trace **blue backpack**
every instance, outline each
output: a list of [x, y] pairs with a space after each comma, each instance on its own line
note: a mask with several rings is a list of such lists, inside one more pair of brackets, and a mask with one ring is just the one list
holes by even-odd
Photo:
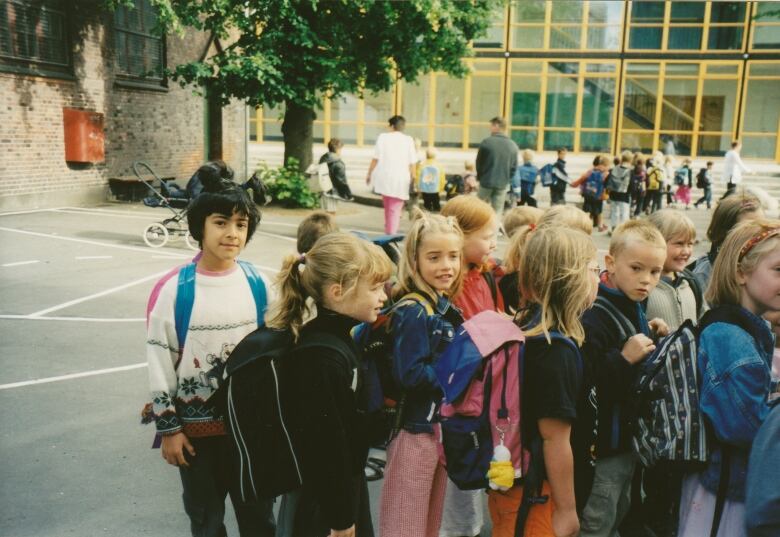
[[[183, 266], [179, 271], [174, 315], [175, 319], [175, 326], [179, 348], [183, 350], [186, 339], [193, 308], [195, 296], [196, 263], [190, 263]], [[264, 316], [267, 309], [267, 294], [264, 282], [252, 264], [246, 261], [238, 260], [237, 262], [244, 272], [254, 297], [256, 306], [258, 327], [264, 326]]]
[[547, 164], [540, 169], [539, 173], [541, 180], [542, 186], [547, 187], [552, 186], [555, 182], [556, 178], [553, 172], [553, 164]]
[[583, 186], [583, 195], [587, 198], [594, 200], [600, 200], [604, 190], [604, 177], [601, 171], [594, 169], [586, 180]]

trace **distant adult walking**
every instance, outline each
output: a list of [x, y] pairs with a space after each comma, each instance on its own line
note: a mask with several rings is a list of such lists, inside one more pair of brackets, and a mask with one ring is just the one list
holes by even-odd
[[366, 180], [367, 185], [373, 181], [374, 191], [382, 197], [385, 219], [385, 233], [390, 234], [397, 233], [400, 223], [401, 212], [405, 201], [409, 199], [409, 191], [411, 182], [414, 175], [414, 166], [417, 161], [417, 157], [413, 139], [402, 132], [405, 127], [405, 119], [401, 116], [395, 115], [388, 120], [391, 131], [380, 134], [376, 140], [374, 156], [370, 164]]
[[722, 179], [727, 182], [727, 189], [721, 199], [733, 194], [736, 188], [742, 181], [742, 176], [743, 172], [752, 173], [750, 169], [744, 164], [740, 156], [741, 142], [734, 140], [731, 144], [731, 149], [725, 154], [724, 169]]
[[478, 197], [491, 204], [497, 215], [501, 215], [503, 211], [509, 183], [518, 165], [518, 145], [505, 134], [506, 122], [502, 117], [495, 117], [490, 120], [490, 135], [481, 142], [476, 159], [477, 179], [479, 183]]

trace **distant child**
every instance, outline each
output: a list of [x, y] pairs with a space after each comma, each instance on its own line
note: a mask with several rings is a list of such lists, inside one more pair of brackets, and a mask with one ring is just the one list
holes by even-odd
[[432, 212], [437, 212], [441, 210], [440, 201], [440, 196], [446, 181], [444, 170], [438, 163], [436, 159], [437, 153], [433, 147], [426, 148], [426, 160], [422, 165], [419, 172], [417, 184], [418, 191], [422, 194], [425, 209]]
[[674, 197], [675, 201], [683, 203], [686, 210], [688, 209], [691, 201], [691, 191], [693, 184], [693, 173], [691, 169], [691, 165], [692, 161], [689, 157], [683, 160], [683, 165], [675, 171], [674, 178], [677, 189]]
[[347, 180], [346, 167], [344, 162], [341, 157], [341, 153], [344, 144], [339, 138], [333, 138], [328, 141], [328, 152], [320, 157], [319, 164], [326, 163], [328, 167], [329, 175], [332, 184], [338, 196], [343, 200], [350, 201], [354, 200]]
[[618, 164], [613, 167], [608, 176], [606, 185], [609, 199], [611, 232], [614, 232], [616, 227], [629, 219], [630, 211], [631, 191], [630, 193], [632, 168], [631, 163], [633, 156], [630, 152], [626, 151], [621, 156]]
[[712, 200], [712, 191], [713, 177], [712, 172], [714, 163], [711, 161], [707, 161], [705, 168], [701, 168], [697, 175], [697, 180], [696, 187], [703, 190], [703, 196], [694, 203], [694, 207], [698, 208], [699, 204], [706, 202], [708, 210], [711, 208]]
[[529, 304], [517, 321], [525, 332], [524, 369], [522, 384], [523, 444], [532, 451], [527, 480], [534, 474], [544, 476], [539, 482], [517, 484], [506, 491], [488, 490], [488, 504], [493, 524], [492, 535], [496, 537], [513, 537], [525, 490], [529, 490], [538, 498], [548, 498], [531, 506], [524, 525], [525, 535], [564, 536], [576, 535], [579, 529], [577, 505], [589, 491], [591, 481], [589, 473], [581, 471], [590, 466], [594, 414], [582, 411], [589, 391], [578, 347], [585, 339], [580, 317], [595, 299], [599, 281], [595, 246], [590, 237], [581, 231], [559, 227], [532, 230], [522, 255], [522, 264], [535, 266], [535, 270], [522, 271], [518, 286]]
[[442, 211], [442, 216], [454, 218], [464, 235], [463, 258], [465, 272], [462, 290], [455, 298], [455, 303], [462, 310], [465, 320], [487, 309], [503, 311], [503, 301], [498, 292], [495, 278], [492, 271], [497, 265], [492, 255], [496, 248], [496, 238], [498, 227], [497, 217], [491, 206], [478, 198], [461, 196], [448, 202]]
[[550, 187], [550, 194], [551, 206], [556, 205], [564, 205], [566, 189], [570, 182], [566, 169], [566, 163], [567, 149], [562, 147], [557, 150], [557, 159], [553, 166], [553, 174], [554, 178]]
[[582, 514], [580, 536], [606, 536], [615, 534], [630, 505], [635, 461], [631, 445], [631, 412], [634, 382], [638, 373], [638, 364], [656, 348], [651, 336], [665, 336], [669, 329], [661, 319], [647, 320], [643, 304], [658, 283], [666, 258], [666, 244], [660, 232], [646, 221], [632, 220], [619, 226], [612, 235], [608, 254], [605, 258], [607, 271], [602, 275], [597, 298], [593, 308], [585, 312], [582, 322], [586, 333], [583, 351], [587, 367], [592, 368], [598, 401], [598, 428], [596, 444], [596, 466], [592, 492]]
[[268, 327], [291, 331], [298, 344], [306, 343], [306, 350], [293, 351], [284, 358], [290, 365], [280, 371], [281, 382], [287, 390], [284, 401], [290, 421], [288, 431], [300, 463], [303, 487], [284, 496], [280, 515], [280, 534], [298, 537], [332, 536], [337, 537], [365, 537], [373, 534], [368, 493], [364, 472], [369, 440], [364, 431], [365, 420], [358, 407], [356, 392], [362, 381], [359, 354], [351, 335], [351, 329], [360, 322], [373, 323], [386, 300], [384, 284], [391, 275], [393, 265], [380, 248], [350, 234], [335, 232], [323, 236], [305, 255], [287, 256], [276, 281], [281, 298], [268, 314]]
[[708, 254], [699, 258], [689, 267], [699, 282], [702, 289], [706, 289], [709, 284], [710, 275], [719, 251], [729, 232], [739, 223], [745, 220], [763, 218], [764, 214], [759, 199], [745, 191], [721, 200], [713, 213], [707, 232], [707, 237], [712, 245]]
[[473, 194], [475, 195], [478, 190], [479, 185], [477, 179], [475, 164], [473, 161], [467, 160], [464, 164], [464, 171], [463, 175], [464, 185], [464, 194], [469, 195]]
[[[705, 471], [688, 476], [683, 485], [678, 536], [683, 537], [709, 535], [712, 528], [720, 479], [727, 479], [725, 486], [726, 495], [717, 536], [740, 537], [746, 535], [745, 498], [748, 455], [759, 428], [769, 412], [770, 371], [774, 346], [772, 332], [761, 316], [770, 311], [780, 310], [780, 280], [777, 269], [780, 264], [780, 221], [759, 219], [744, 222], [729, 233], [715, 262], [706, 297], [713, 309], [701, 319], [698, 346], [698, 367], [700, 383], [700, 409], [712, 431], [711, 453]], [[730, 469], [726, 472], [720, 472], [723, 464]]]
[[[192, 203], [187, 214], [189, 231], [198, 242], [202, 253], [196, 262], [183, 266], [177, 279], [169, 272], [168, 280], [155, 288], [160, 295], [149, 299], [154, 305], [149, 315], [146, 344], [150, 387], [157, 432], [162, 438], [161, 453], [166, 462], [179, 468], [185, 510], [189, 516], [192, 534], [217, 537], [224, 534], [225, 497], [229, 492], [241, 535], [273, 536], [275, 531], [271, 500], [245, 502], [231, 481], [233, 470], [232, 447], [222, 420], [206, 403], [222, 382], [225, 363], [235, 345], [264, 322], [263, 316], [269, 300], [270, 285], [250, 264], [237, 262], [237, 258], [253, 235], [260, 218], [255, 205], [242, 188], [234, 184], [214, 192], [204, 191]], [[180, 289], [190, 278], [194, 279], [189, 295], [192, 301], [188, 312]]]
[[[396, 296], [399, 300], [390, 321], [393, 344], [393, 377], [406, 394], [402, 419], [402, 429], [388, 445], [384, 482], [380, 502], [380, 536], [385, 537], [438, 537], [448, 474], [439, 456], [439, 428], [436, 411], [443, 395], [433, 369], [433, 364], [452, 340], [456, 330], [463, 318], [448, 298], [459, 290], [462, 280], [462, 234], [454, 220], [437, 215], [425, 215], [419, 210], [404, 243], [404, 254], [401, 258]], [[453, 200], [473, 198], [460, 196]]]
[[643, 209], [646, 214], [660, 210], [662, 205], [662, 189], [666, 179], [666, 175], [662, 160], [655, 158], [647, 161], [648, 168], [646, 181], [647, 185], [645, 196]]
[[298, 253], [305, 253], [309, 251], [320, 237], [333, 232], [340, 231], [334, 217], [331, 214], [324, 211], [314, 211], [301, 222], [297, 229], [297, 239], [296, 246]]
[[[476, 197], [464, 197], [453, 199], [444, 207], [442, 214], [447, 217], [453, 217], [457, 222], [464, 235], [463, 249], [464, 277], [461, 289], [454, 299], [454, 303], [461, 311], [465, 321], [484, 310], [504, 311], [503, 299], [498, 288], [498, 279], [494, 271], [497, 263], [491, 256], [495, 250], [498, 225], [496, 214], [490, 205]], [[451, 535], [472, 537], [480, 533], [483, 524], [482, 507], [483, 494], [479, 491], [461, 491], [453, 482], [448, 480], [442, 529]]]
[[520, 206], [527, 205], [533, 207], [537, 207], [537, 201], [533, 196], [539, 172], [538, 168], [532, 163], [534, 156], [532, 150], [526, 149], [522, 153], [523, 164], [517, 168], [511, 182], [512, 186], [512, 191], [515, 198], [519, 197], [519, 201], [515, 204]]
[[[675, 179], [674, 159], [672, 154], [666, 154], [665, 156], [659, 157], [663, 159], [664, 181], [662, 188], [666, 195], [666, 205], [671, 206], [674, 201], [674, 196], [672, 190], [672, 183]], [[658, 157], [658, 151], [655, 156]]]
[[580, 187], [583, 197], [583, 210], [590, 215], [593, 223], [593, 227], [600, 231], [606, 231], [607, 228], [602, 223], [603, 202], [606, 196], [606, 191], [605, 187], [607, 179], [609, 167], [609, 157], [601, 155], [595, 158], [593, 162], [593, 168], [587, 171], [578, 179], [572, 183], [572, 187]]
[[419, 205], [419, 198], [418, 181], [425, 155], [422, 149], [422, 140], [419, 138], [413, 138], [416, 158], [414, 165], [414, 174], [409, 186], [409, 199], [405, 202], [405, 206], [409, 220], [412, 221], [415, 210]]
[[545, 211], [536, 207], [524, 206], [522, 207], [516, 207], [505, 212], [502, 221], [503, 229], [507, 237], [512, 238], [517, 231], [531, 224], [536, 224]]
[[633, 216], [637, 217], [643, 212], [647, 190], [647, 175], [645, 167], [645, 160], [640, 156], [635, 155], [634, 161], [634, 165], [631, 177], [631, 185], [630, 190], [632, 203], [634, 206]]

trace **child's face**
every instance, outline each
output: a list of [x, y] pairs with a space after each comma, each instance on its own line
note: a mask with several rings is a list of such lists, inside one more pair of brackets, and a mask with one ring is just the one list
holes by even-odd
[[461, 250], [462, 246], [458, 236], [452, 233], [435, 233], [425, 237], [421, 243], [418, 250], [417, 269], [420, 276], [426, 283], [438, 293], [446, 292], [456, 280], [461, 269]]
[[664, 264], [663, 270], [665, 274], [680, 272], [684, 270], [688, 263], [692, 254], [693, 246], [693, 239], [685, 235], [677, 235], [670, 238], [667, 242], [667, 249], [666, 260]]
[[202, 248], [204, 259], [220, 262], [234, 261], [246, 244], [249, 222], [248, 216], [236, 212], [230, 216], [214, 213], [205, 218], [203, 233]]
[[614, 257], [608, 254], [605, 258], [608, 273], [611, 283], [632, 300], [638, 302], [644, 300], [656, 286], [661, 276], [667, 252], [662, 248], [649, 245], [642, 241], [631, 241]]
[[384, 282], [376, 283], [363, 278], [358, 283], [344, 298], [344, 311], [340, 312], [358, 321], [372, 323], [376, 320], [384, 304], [387, 299]]
[[763, 256], [752, 273], [744, 274], [738, 272], [737, 281], [742, 287], [742, 296], [741, 305], [756, 315], [763, 315], [768, 311], [775, 311], [780, 310], [780, 246]]
[[467, 235], [464, 239], [463, 253], [465, 262], [471, 264], [477, 265], [487, 261], [490, 255], [496, 248], [496, 237], [498, 226], [495, 219], [481, 229]]

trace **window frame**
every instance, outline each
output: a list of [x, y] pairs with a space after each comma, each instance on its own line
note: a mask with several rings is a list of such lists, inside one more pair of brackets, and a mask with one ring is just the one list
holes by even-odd
[[[158, 35], [151, 33], [151, 29], [121, 28], [117, 23], [118, 9], [126, 9], [127, 13], [138, 10], [141, 3], [145, 3], [148, 7], [154, 11], [154, 6], [147, 0], [133, 0], [134, 6], [131, 8], [127, 6], [120, 6], [114, 11], [111, 23], [113, 34], [112, 50], [113, 56], [113, 66], [116, 86], [140, 89], [152, 89], [162, 91], [167, 91], [168, 81], [165, 71], [167, 67], [167, 41], [165, 35]], [[160, 48], [160, 78], [133, 74], [123, 71], [120, 62], [118, 43], [120, 33], [142, 37], [146, 40], [154, 40], [159, 42]], [[158, 16], [155, 11], [155, 18]]]

